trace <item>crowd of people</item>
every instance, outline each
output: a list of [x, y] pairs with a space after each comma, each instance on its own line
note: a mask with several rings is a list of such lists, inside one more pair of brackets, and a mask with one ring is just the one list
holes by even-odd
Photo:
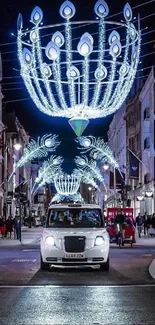
[[144, 229], [144, 235], [146, 235], [150, 232], [149, 231], [150, 228], [155, 230], [155, 216], [154, 212], [153, 215], [148, 215], [146, 211], [144, 215], [141, 215], [140, 212], [136, 218], [135, 223], [137, 227], [139, 237], [141, 237], [142, 230]]
[[11, 239], [12, 239], [12, 233], [14, 239], [20, 239], [20, 235], [21, 225], [20, 218], [21, 217], [17, 216], [14, 218], [9, 217], [6, 221], [3, 217], [0, 217], [0, 234], [2, 239], [6, 238]]

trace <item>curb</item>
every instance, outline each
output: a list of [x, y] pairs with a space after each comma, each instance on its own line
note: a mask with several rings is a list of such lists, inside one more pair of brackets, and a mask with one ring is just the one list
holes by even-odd
[[154, 278], [155, 280], [155, 258], [150, 265], [149, 268], [149, 272], [153, 279]]

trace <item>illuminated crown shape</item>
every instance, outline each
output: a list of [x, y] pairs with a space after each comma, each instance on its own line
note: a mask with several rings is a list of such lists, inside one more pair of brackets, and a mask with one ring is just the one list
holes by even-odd
[[33, 25], [32, 29], [23, 29], [23, 22], [22, 15], [19, 14], [17, 23], [18, 33], [17, 41], [18, 43], [18, 55], [21, 67], [21, 73], [28, 91], [36, 106], [43, 112], [48, 115], [57, 117], [65, 117], [70, 119], [70, 124], [78, 136], [80, 136], [89, 123], [89, 119], [99, 118], [104, 117], [114, 112], [120, 108], [130, 91], [134, 81], [139, 61], [141, 41], [140, 20], [138, 18], [138, 29], [134, 24], [132, 10], [128, 2], [123, 9], [124, 21], [120, 22], [116, 22], [108, 20], [109, 9], [105, 0], [98, 0], [93, 8], [98, 19], [89, 21], [71, 21], [77, 9], [70, 1], [65, 1], [60, 8], [60, 15], [65, 21], [59, 24], [42, 26], [43, 12], [39, 7], [35, 7], [31, 14], [30, 20]]
[[79, 189], [81, 180], [81, 178], [74, 174], [69, 175], [65, 174], [60, 174], [62, 175], [56, 175], [56, 177], [54, 179], [54, 184], [58, 194], [63, 195], [73, 195], [77, 193]]

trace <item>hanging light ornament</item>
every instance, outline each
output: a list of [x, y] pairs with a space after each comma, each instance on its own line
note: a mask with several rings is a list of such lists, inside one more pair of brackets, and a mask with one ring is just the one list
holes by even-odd
[[[94, 45], [94, 40], [89, 29], [90, 21], [78, 22], [72, 20], [77, 10], [71, 1], [66, 1], [61, 5], [59, 13], [65, 21], [59, 24], [59, 30], [55, 31], [57, 25], [50, 25], [46, 26], [42, 25], [43, 13], [39, 7], [35, 7], [31, 14], [31, 21], [34, 25], [31, 30], [27, 30], [23, 29], [23, 22], [22, 15], [19, 14], [17, 22], [18, 38], [17, 36], [18, 50], [18, 55], [21, 67], [21, 73], [28, 91], [36, 106], [43, 112], [48, 115], [68, 118], [71, 126], [78, 136], [82, 134], [89, 123], [89, 119], [101, 118], [113, 113], [119, 109], [129, 94], [135, 78], [139, 61], [141, 42], [141, 32], [139, 27], [133, 24], [132, 19], [133, 15], [131, 7], [127, 2], [123, 10], [124, 22], [116, 22], [108, 20], [109, 8], [105, 0], [98, 0], [94, 7], [95, 13], [99, 19], [91, 21], [91, 25], [98, 26], [98, 35], [95, 39], [99, 43]], [[88, 30], [80, 36], [78, 40], [73, 42], [74, 36], [73, 37], [74, 29], [84, 23], [88, 24]], [[42, 37], [47, 29], [49, 30], [49, 35], [52, 34], [52, 38], [47, 39], [47, 43], [42, 44]], [[120, 35], [124, 34], [124, 29], [126, 32], [126, 39], [124, 43]], [[110, 29], [110, 25], [114, 30], [109, 34], [106, 30]], [[116, 30], [119, 26], [120, 33]], [[140, 21], [138, 18], [138, 26]]]

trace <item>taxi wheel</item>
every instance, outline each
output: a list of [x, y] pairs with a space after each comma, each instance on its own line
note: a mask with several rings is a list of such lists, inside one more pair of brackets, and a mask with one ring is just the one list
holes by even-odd
[[43, 263], [42, 257], [41, 255], [40, 260], [40, 266], [41, 270], [48, 270], [49, 268], [49, 264], [44, 262]]
[[109, 258], [108, 256], [107, 262], [100, 264], [100, 270], [107, 271], [109, 271]]

